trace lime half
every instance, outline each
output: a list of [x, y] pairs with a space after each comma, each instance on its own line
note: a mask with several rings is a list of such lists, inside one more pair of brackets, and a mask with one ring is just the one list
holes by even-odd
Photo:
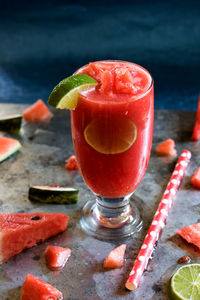
[[176, 271], [171, 280], [171, 287], [170, 285], [171, 293], [171, 298], [177, 300], [177, 299], [188, 300], [200, 300], [200, 264], [196, 263], [194, 264], [188, 264], [181, 267]]
[[96, 81], [91, 77], [87, 75], [83, 74], [75, 74], [62, 80], [53, 90], [49, 97], [48, 102], [51, 106], [62, 109], [68, 109], [72, 110], [73, 109], [77, 106], [78, 96], [80, 92], [91, 88], [98, 84], [98, 82]]

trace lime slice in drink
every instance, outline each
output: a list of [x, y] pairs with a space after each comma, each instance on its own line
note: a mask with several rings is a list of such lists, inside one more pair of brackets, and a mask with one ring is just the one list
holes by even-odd
[[179, 299], [186, 300], [196, 300], [200, 299], [200, 264], [196, 263], [194, 264], [188, 264], [181, 267], [176, 271], [171, 280], [171, 287], [170, 285], [171, 293], [171, 298], [177, 300], [181, 300]]
[[62, 109], [68, 109], [72, 110], [73, 109], [77, 106], [78, 96], [80, 92], [91, 88], [98, 84], [93, 78], [87, 75], [83, 74], [75, 74], [62, 80], [53, 90], [49, 97], [48, 102], [51, 106]]
[[136, 140], [137, 136], [137, 127], [134, 122], [130, 119], [126, 118], [119, 118], [110, 120], [106, 119], [104, 120], [96, 118], [91, 121], [86, 127], [84, 131], [84, 137], [86, 141], [92, 148], [101, 153], [106, 154], [117, 154], [122, 153], [128, 150], [133, 144]]

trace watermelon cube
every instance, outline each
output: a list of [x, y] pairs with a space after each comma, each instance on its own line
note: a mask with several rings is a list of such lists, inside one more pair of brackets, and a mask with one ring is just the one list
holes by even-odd
[[26, 122], [49, 122], [53, 116], [53, 115], [50, 111], [45, 103], [40, 99], [35, 102], [35, 103], [25, 110], [23, 112], [23, 117]]
[[113, 86], [113, 77], [112, 73], [108, 70], [106, 70], [103, 74], [102, 72], [101, 78], [101, 82], [100, 93], [108, 96], [112, 96]]
[[121, 268], [124, 264], [124, 259], [126, 247], [126, 244], [123, 244], [117, 247], [109, 253], [104, 262], [104, 268], [114, 269], [115, 268]]
[[75, 155], [73, 155], [69, 157], [66, 164], [65, 163], [65, 168], [70, 171], [73, 170], [79, 170], [78, 164], [76, 159]]
[[158, 145], [155, 149], [156, 153], [161, 156], [176, 156], [177, 153], [175, 147], [175, 141], [172, 139], [168, 139], [164, 141]]
[[200, 223], [195, 223], [197, 224], [187, 226], [180, 229], [175, 232], [178, 234], [189, 243], [191, 243], [200, 248]]
[[62, 300], [63, 298], [63, 296], [61, 292], [54, 287], [49, 284], [30, 274], [28, 274], [22, 288], [21, 300], [45, 300], [49, 299], [56, 300]]
[[199, 189], [200, 189], [200, 168], [198, 168], [193, 175], [191, 179], [191, 182], [193, 186]]
[[118, 93], [134, 93], [136, 87], [133, 83], [133, 77], [130, 70], [126, 68], [116, 68], [115, 73], [115, 88]]
[[69, 248], [65, 248], [57, 246], [48, 245], [46, 249], [44, 254], [45, 256], [46, 263], [49, 268], [50, 269], [54, 271], [55, 270], [59, 270], [63, 268], [71, 255], [71, 251]]

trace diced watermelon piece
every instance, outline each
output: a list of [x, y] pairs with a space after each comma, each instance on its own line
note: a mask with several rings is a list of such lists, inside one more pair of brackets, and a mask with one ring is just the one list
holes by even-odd
[[23, 214], [0, 214], [0, 263], [6, 262], [10, 258], [15, 255], [19, 253], [24, 249], [34, 246], [39, 242], [41, 242], [48, 238], [57, 234], [63, 231], [67, 228], [68, 216], [64, 214], [58, 213], [31, 213]]
[[200, 189], [200, 168], [198, 168], [193, 175], [191, 179], [191, 182], [193, 186], [199, 189]]
[[200, 122], [196, 121], [194, 125], [193, 131], [191, 139], [193, 141], [198, 141], [200, 138]]
[[196, 118], [193, 130], [193, 134], [192, 135], [191, 140], [196, 141], [200, 139], [200, 94], [199, 96], [197, 110], [196, 114]]
[[104, 262], [104, 268], [114, 269], [115, 268], [121, 268], [124, 264], [124, 259], [126, 247], [126, 244], [123, 244], [117, 247], [109, 253]]
[[117, 92], [120, 93], [134, 93], [133, 77], [129, 69], [125, 68], [116, 68], [115, 73], [115, 87]]
[[6, 137], [4, 136], [0, 136], [0, 162], [6, 159], [13, 154], [18, 151], [21, 147], [21, 145], [19, 141], [15, 139]]
[[77, 161], [75, 155], [73, 155], [69, 157], [66, 164], [65, 163], [65, 167], [66, 169], [71, 171], [72, 170], [77, 170], [79, 169]]
[[22, 288], [21, 300], [62, 300], [63, 298], [63, 296], [61, 292], [54, 287], [49, 284], [30, 274], [28, 274]]
[[175, 141], [172, 139], [168, 139], [164, 141], [158, 145], [155, 149], [155, 150], [158, 155], [163, 155], [163, 156], [167, 155], [172, 156], [176, 156], [177, 153], [175, 147]]
[[96, 63], [89, 63], [87, 67], [84, 70], [84, 74], [85, 74], [92, 77], [93, 78], [97, 81], [99, 82], [101, 78], [102, 70], [103, 72], [101, 65], [102, 64]]
[[200, 248], [200, 223], [198, 223], [196, 224], [187, 226], [180, 229], [175, 232], [178, 234], [189, 243], [191, 243], [195, 245], [199, 248]]
[[136, 96], [138, 94], [147, 89], [150, 83], [150, 76], [143, 71], [138, 67], [130, 63], [118, 62], [119, 63], [113, 62], [93, 62], [95, 63], [90, 63], [85, 67], [79, 70], [78, 69], [78, 73], [83, 73], [90, 76], [98, 82], [98, 84], [95, 88], [97, 92], [98, 92], [104, 96], [112, 97], [116, 94], [128, 94]]
[[101, 82], [100, 93], [101, 93], [105, 95], [111, 96], [112, 95], [113, 87], [113, 76], [111, 72], [107, 70], [103, 73], [102, 72], [101, 78]]
[[58, 270], [62, 269], [65, 265], [67, 261], [71, 255], [71, 251], [69, 248], [65, 248], [57, 246], [48, 245], [44, 253], [47, 266], [52, 270]]
[[25, 110], [23, 112], [23, 117], [26, 122], [49, 122], [53, 116], [53, 115], [50, 111], [45, 103], [40, 99], [35, 102], [35, 103]]

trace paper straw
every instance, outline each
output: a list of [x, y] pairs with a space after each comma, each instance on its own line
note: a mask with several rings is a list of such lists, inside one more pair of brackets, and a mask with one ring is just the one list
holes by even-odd
[[191, 152], [187, 150], [183, 150], [180, 156], [170, 179], [157, 210], [155, 214], [149, 229], [135, 261], [125, 285], [127, 289], [132, 290], [136, 289], [140, 281], [142, 275], [147, 265], [150, 258], [155, 245], [159, 237], [161, 230], [165, 225], [166, 219], [173, 202], [176, 193], [189, 162], [191, 157]]

